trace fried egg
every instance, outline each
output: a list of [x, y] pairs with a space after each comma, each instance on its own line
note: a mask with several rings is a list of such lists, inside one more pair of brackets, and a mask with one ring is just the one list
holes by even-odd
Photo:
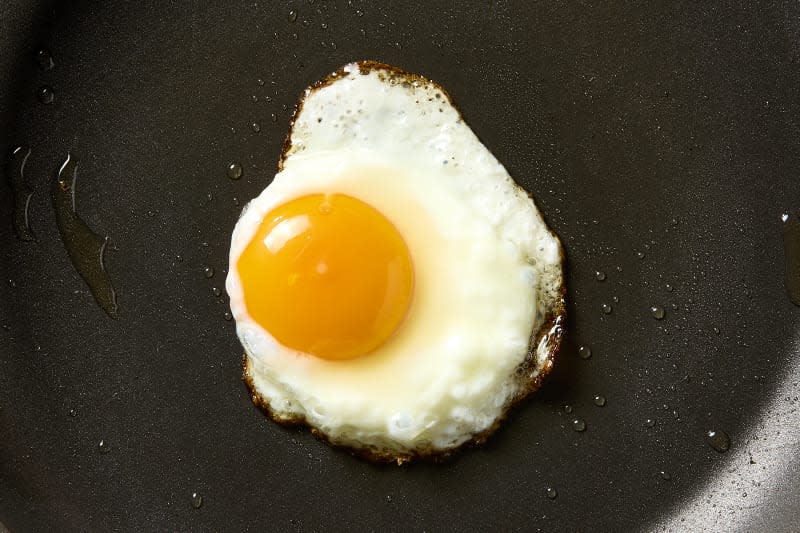
[[401, 462], [420, 456], [440, 457], [463, 445], [482, 441], [497, 427], [509, 407], [534, 390], [551, 367], [561, 339], [564, 304], [561, 245], [545, 224], [534, 203], [465, 123], [446, 92], [438, 84], [382, 63], [351, 63], [305, 91], [299, 102], [274, 180], [244, 210], [233, 231], [226, 284], [237, 332], [245, 351], [243, 375], [255, 403], [277, 422], [305, 424], [322, 439], [371, 459]]

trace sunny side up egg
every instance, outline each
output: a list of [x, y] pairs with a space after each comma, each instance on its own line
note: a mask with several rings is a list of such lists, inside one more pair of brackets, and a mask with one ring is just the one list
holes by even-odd
[[440, 457], [467, 443], [481, 442], [496, 428], [510, 406], [534, 390], [551, 367], [561, 339], [564, 312], [563, 253], [557, 237], [548, 229], [533, 202], [464, 122], [443, 88], [426, 79], [377, 62], [351, 63], [307, 90], [299, 103], [274, 181], [245, 208], [233, 232], [227, 288], [239, 338], [245, 350], [244, 377], [255, 403], [277, 422], [307, 424], [318, 437], [371, 459], [402, 462], [415, 457]]

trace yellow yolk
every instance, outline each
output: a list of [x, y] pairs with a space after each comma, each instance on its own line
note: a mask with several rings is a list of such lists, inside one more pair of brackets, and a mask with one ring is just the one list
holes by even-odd
[[248, 314], [278, 341], [289, 348], [331, 360], [349, 359], [367, 354], [385, 342], [399, 326], [408, 312], [414, 290], [414, 274], [410, 254], [405, 242], [393, 224], [374, 208], [359, 200], [343, 194], [314, 194], [294, 199], [275, 208], [264, 217], [257, 231], [238, 260], [237, 264]]

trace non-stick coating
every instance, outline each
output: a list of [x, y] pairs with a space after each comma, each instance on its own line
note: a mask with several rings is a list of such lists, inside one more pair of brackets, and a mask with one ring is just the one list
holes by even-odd
[[[782, 214], [800, 215], [800, 6], [785, 2], [728, 4], [683, 2], [606, 5], [602, 3], [325, 3], [74, 2], [34, 6], [10, 1], [0, 8], [2, 85], [0, 143], [4, 156], [18, 143], [33, 148], [25, 170], [34, 190], [30, 211], [36, 242], [20, 242], [11, 230], [12, 195], [4, 184], [0, 205], [0, 429], [0, 520], [12, 531], [147, 530], [472, 530], [795, 529], [798, 518], [797, 341], [800, 309], [790, 303], [783, 286]], [[547, 386], [515, 413], [485, 447], [465, 452], [449, 464], [377, 467], [329, 448], [307, 433], [272, 425], [251, 403], [241, 379], [241, 350], [232, 324], [224, 319], [227, 301], [211, 292], [223, 284], [230, 234], [242, 205], [269, 184], [295, 101], [305, 86], [354, 59], [376, 59], [430, 77], [449, 90], [470, 126], [520, 183], [530, 190], [568, 254], [569, 341]], [[69, 152], [78, 162], [77, 208], [88, 225], [111, 239], [105, 258], [119, 298], [119, 320], [111, 320], [95, 303], [60, 242], [48, 193], [50, 181]], [[732, 449], [723, 455], [706, 444], [705, 433], [713, 428], [730, 434]], [[56, 68], [38, 71], [34, 54], [40, 46], [51, 49]], [[39, 86], [52, 86], [56, 99], [47, 106], [35, 98]], [[229, 180], [225, 168], [232, 160], [245, 166], [242, 180]], [[591, 346], [591, 359], [578, 358], [579, 345]], [[651, 316], [651, 305], [666, 309], [663, 321]], [[585, 432], [573, 431], [572, 418], [585, 420]], [[604, 408], [593, 404], [595, 394], [608, 399]]]

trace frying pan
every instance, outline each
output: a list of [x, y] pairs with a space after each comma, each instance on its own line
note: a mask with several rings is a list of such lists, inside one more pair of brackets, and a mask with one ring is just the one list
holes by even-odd
[[[14, 229], [15, 196], [5, 183], [0, 196], [0, 429], [0, 520], [11, 532], [146, 530], [225, 531], [295, 530], [792, 531], [800, 518], [800, 438], [798, 404], [800, 310], [786, 294], [781, 216], [797, 216], [800, 205], [800, 7], [790, 3], [499, 3], [221, 2], [217, 3], [105, 2], [5, 2], [0, 7], [0, 147], [5, 157], [19, 144], [31, 148], [18, 187], [29, 186], [28, 224], [36, 240], [22, 241]], [[307, 431], [278, 428], [253, 407], [241, 378], [241, 350], [222, 293], [230, 233], [244, 203], [264, 189], [273, 175], [294, 102], [306, 86], [355, 59], [376, 59], [434, 79], [447, 89], [478, 136], [535, 200], [566, 248], [569, 322], [566, 344], [544, 388], [515, 411], [490, 441], [443, 464], [375, 466], [318, 442]], [[104, 263], [118, 300], [116, 320], [102, 310], [71, 261], [59, 232], [51, 195], [53, 181], [69, 153], [76, 166], [76, 215], [106, 242]], [[722, 453], [708, 444], [708, 431], [729, 435], [730, 449]], [[231, 161], [243, 166], [240, 180], [226, 176]], [[54, 64], [36, 61], [39, 49], [48, 49]]]

